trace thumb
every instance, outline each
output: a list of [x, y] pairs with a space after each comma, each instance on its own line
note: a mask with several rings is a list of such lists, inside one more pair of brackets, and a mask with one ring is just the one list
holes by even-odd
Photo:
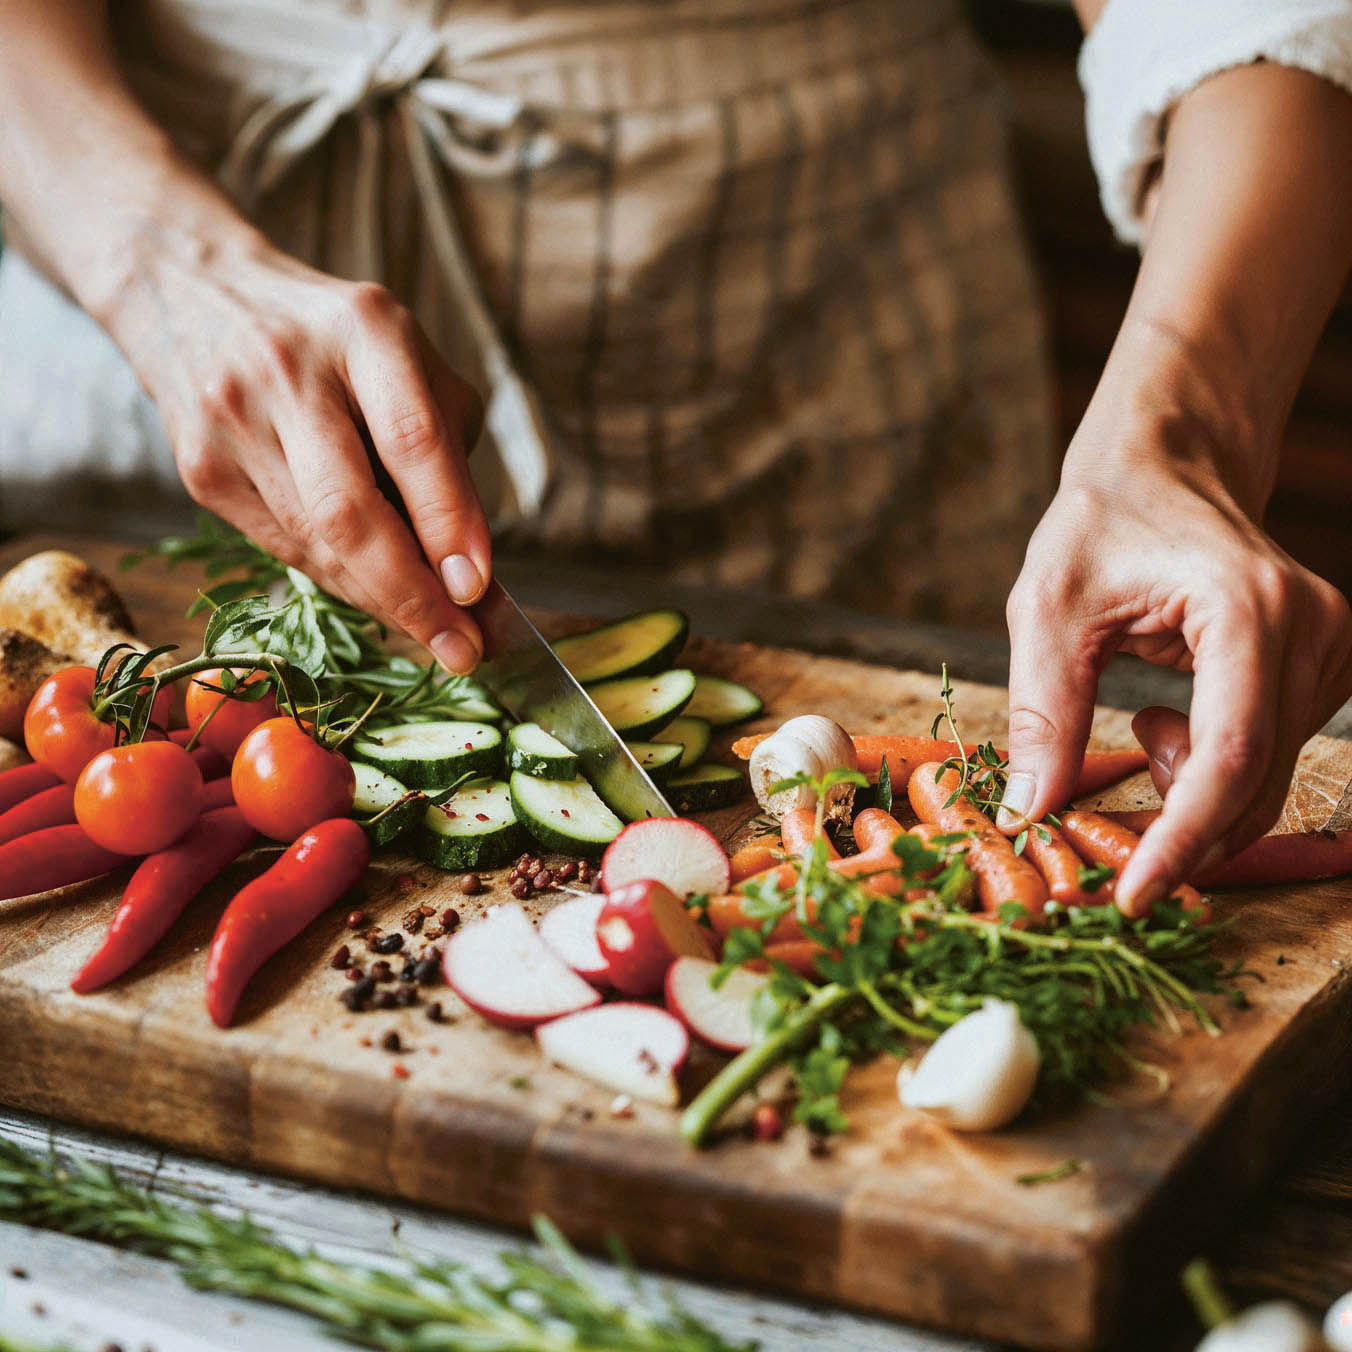
[[1170, 786], [1191, 754], [1188, 716], [1176, 710], [1161, 706], [1152, 706], [1140, 711], [1132, 720], [1132, 731], [1149, 757], [1149, 769], [1153, 784], [1161, 798], [1165, 797]]
[[1011, 641], [1008, 779], [996, 826], [1007, 834], [1016, 834], [1048, 811], [1062, 807], [1072, 795], [1090, 731], [1098, 673], [1090, 643], [1042, 614], [1025, 619], [1011, 606]]

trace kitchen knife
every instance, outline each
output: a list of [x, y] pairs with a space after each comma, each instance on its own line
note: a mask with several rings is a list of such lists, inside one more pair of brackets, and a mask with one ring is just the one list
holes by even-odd
[[485, 659], [474, 673], [516, 719], [535, 722], [579, 756], [581, 770], [608, 806], [625, 821], [676, 815], [618, 734], [611, 728], [581, 684], [571, 674], [542, 635], [496, 578], [472, 612], [485, 637]]

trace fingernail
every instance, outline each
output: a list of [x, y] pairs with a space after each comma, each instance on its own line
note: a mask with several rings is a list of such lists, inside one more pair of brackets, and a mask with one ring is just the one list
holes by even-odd
[[467, 675], [477, 666], [480, 655], [479, 651], [466, 635], [457, 630], [448, 630], [437, 635], [431, 640], [429, 647], [440, 664], [454, 674]]
[[1200, 859], [1195, 867], [1194, 873], [1202, 874], [1224, 860], [1228, 852], [1225, 842], [1221, 841], [1214, 844]]
[[450, 597], [460, 605], [470, 605], [477, 601], [483, 593], [486, 584], [478, 568], [467, 555], [455, 554], [443, 559], [440, 572]]
[[1034, 776], [1026, 771], [1017, 771], [1010, 775], [1006, 784], [997, 816], [997, 826], [1002, 830], [1021, 829], [1026, 823], [1026, 813], [1033, 800], [1036, 784]]
[[1166, 888], [1164, 881], [1158, 878], [1152, 878], [1135, 887], [1130, 887], [1131, 879], [1127, 876], [1117, 887], [1115, 897], [1118, 907], [1125, 915], [1134, 918], [1147, 914], [1153, 905], [1164, 896]]

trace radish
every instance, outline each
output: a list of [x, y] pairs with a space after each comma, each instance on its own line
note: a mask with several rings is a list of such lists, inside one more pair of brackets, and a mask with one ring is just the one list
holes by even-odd
[[595, 936], [607, 961], [611, 983], [623, 993], [640, 997], [660, 991], [667, 970], [676, 958], [686, 955], [709, 959], [714, 956], [710, 940], [677, 895], [661, 883], [643, 878], [607, 894], [596, 924]]
[[446, 980], [458, 996], [490, 1022], [512, 1029], [530, 1029], [543, 1022], [598, 1005], [601, 995], [568, 966], [543, 941], [519, 904], [506, 904], [490, 908], [483, 917], [460, 928], [446, 946], [442, 963]]
[[735, 1053], [744, 1050], [758, 1040], [752, 1017], [753, 1000], [768, 983], [770, 977], [738, 968], [730, 972], [724, 982], [715, 989], [709, 980], [717, 969], [714, 962], [697, 957], [683, 956], [673, 962], [667, 973], [665, 985], [665, 1004], [698, 1039], [719, 1050]]
[[689, 1040], [684, 1026], [668, 1012], [645, 1004], [618, 1002], [571, 1014], [538, 1027], [535, 1036], [543, 1054], [556, 1064], [619, 1093], [672, 1107], [680, 1100], [676, 1077], [688, 1056]]
[[651, 879], [661, 882], [680, 897], [702, 894], [716, 895], [727, 891], [730, 884], [730, 867], [728, 857], [715, 836], [703, 826], [690, 820], [667, 818], [647, 818], [627, 825], [606, 849], [602, 863], [601, 878], [604, 891], [608, 893], [636, 880]]
[[572, 970], [599, 989], [610, 988], [609, 964], [597, 941], [596, 925], [606, 899], [601, 893], [595, 893], [577, 897], [557, 905], [544, 916], [539, 925], [539, 936]]

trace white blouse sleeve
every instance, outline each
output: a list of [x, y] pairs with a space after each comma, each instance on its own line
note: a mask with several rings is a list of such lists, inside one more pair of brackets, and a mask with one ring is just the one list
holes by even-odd
[[1098, 177], [1103, 208], [1120, 239], [1135, 244], [1141, 240], [1140, 198], [1147, 175], [1162, 154], [1162, 121], [1172, 105], [1199, 82], [1223, 70], [1261, 59], [1309, 71], [1352, 91], [1352, 0], [1108, 0], [1079, 54], [1079, 76], [1086, 98], [1086, 119], [1090, 154]]

